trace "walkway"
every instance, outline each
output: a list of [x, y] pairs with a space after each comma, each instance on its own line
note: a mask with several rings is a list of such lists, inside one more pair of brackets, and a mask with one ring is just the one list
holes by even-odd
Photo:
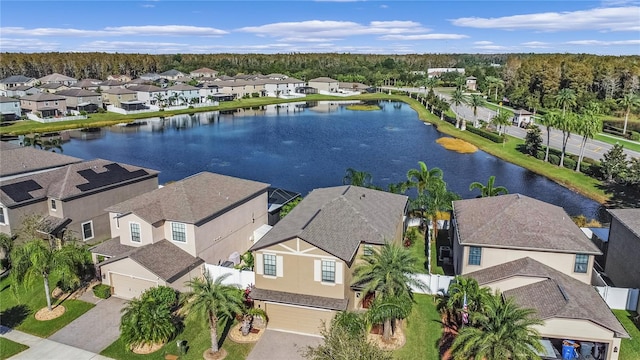
[[60, 360], [109, 360], [110, 358], [102, 356], [98, 354], [71, 346], [63, 344], [50, 340], [41, 338], [0, 325], [0, 336], [21, 344], [29, 346], [28, 349], [10, 358], [11, 359], [37, 360], [41, 359]]

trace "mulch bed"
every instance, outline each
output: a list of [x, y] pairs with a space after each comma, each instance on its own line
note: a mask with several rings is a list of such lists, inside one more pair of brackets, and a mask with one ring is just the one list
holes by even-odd
[[35, 315], [36, 320], [42, 321], [46, 321], [55, 319], [63, 315], [66, 311], [65, 307], [61, 305], [57, 305], [50, 311], [47, 307], [40, 309]]

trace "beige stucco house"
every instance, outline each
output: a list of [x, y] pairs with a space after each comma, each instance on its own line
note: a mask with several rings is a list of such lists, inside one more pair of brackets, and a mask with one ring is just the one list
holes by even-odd
[[81, 111], [85, 111], [89, 113], [93, 113], [97, 111], [97, 109], [103, 107], [102, 98], [101, 94], [90, 90], [82, 89], [70, 89], [56, 92], [56, 94], [65, 97], [67, 108], [72, 110]]
[[310, 79], [308, 82], [308, 86], [318, 89], [318, 91], [323, 92], [328, 92], [333, 93], [338, 92], [339, 88], [339, 81], [328, 77], [317, 77], [319, 78]]
[[362, 301], [371, 294], [363, 294], [360, 288], [351, 285], [353, 268], [362, 256], [371, 255], [376, 247], [380, 247], [387, 242], [400, 242], [404, 233], [408, 197], [371, 189], [353, 186], [340, 186], [314, 190], [306, 197], [251, 248], [254, 254], [256, 275], [255, 286], [251, 293], [256, 305], [268, 313], [270, 329], [306, 334], [319, 335], [323, 320], [328, 323], [337, 311], [360, 309], [363, 305]]
[[[111, 285], [115, 295], [125, 298], [132, 298], [151, 286], [167, 284], [180, 290], [183, 283], [176, 281], [187, 274], [201, 274], [201, 270], [194, 270], [195, 263], [219, 264], [231, 258], [233, 254], [246, 252], [252, 244], [254, 232], [268, 222], [268, 184], [211, 173], [203, 172], [106, 208], [111, 222], [111, 239], [91, 249], [101, 271], [103, 283]], [[141, 254], [154, 255], [160, 263], [179, 255], [183, 267], [176, 266], [174, 271], [183, 275], [160, 276], [151, 259], [147, 262], [135, 258]], [[145, 276], [141, 274], [154, 274], [157, 276]], [[139, 279], [134, 284], [132, 278]], [[118, 274], [115, 278], [109, 273]]]
[[135, 104], [139, 103], [142, 104], [142, 102], [138, 100], [137, 96], [137, 92], [126, 88], [115, 87], [104, 91], [101, 93], [103, 97], [103, 101], [105, 104], [114, 106], [120, 108], [127, 108], [127, 104]]
[[13, 236], [20, 227], [25, 217], [35, 215], [42, 217], [40, 230], [45, 234], [60, 238], [68, 234], [82, 241], [93, 243], [110, 238], [110, 220], [104, 208], [158, 187], [158, 172], [131, 165], [123, 164], [101, 159], [89, 161], [74, 163], [46, 171], [32, 173], [4, 181], [0, 184], [0, 200], [3, 214], [0, 224], [0, 231]]
[[39, 113], [43, 119], [44, 118], [64, 115], [67, 111], [66, 98], [63, 96], [44, 92], [22, 97], [20, 100], [20, 105], [23, 111], [28, 112]]
[[203, 78], [201, 77], [210, 78], [215, 78], [218, 73], [218, 71], [213, 70], [209, 68], [204, 67], [191, 71], [188, 75], [194, 78]]

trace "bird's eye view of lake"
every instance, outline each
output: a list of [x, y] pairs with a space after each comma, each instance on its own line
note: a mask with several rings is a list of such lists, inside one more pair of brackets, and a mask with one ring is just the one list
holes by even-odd
[[404, 103], [380, 102], [381, 111], [351, 111], [341, 102], [302, 103], [265, 106], [257, 109], [242, 109], [229, 113], [209, 112], [143, 120], [126, 126], [115, 126], [91, 132], [72, 131], [70, 141], [64, 145], [64, 154], [86, 159], [101, 158], [160, 170], [160, 183], [179, 180], [202, 171], [212, 172], [269, 183], [273, 186], [299, 192], [304, 196], [313, 189], [341, 184], [347, 167], [372, 174], [374, 184], [386, 189], [388, 184], [406, 180], [406, 174], [409, 169], [418, 167], [418, 161], [424, 161], [430, 169], [436, 167], [442, 169], [449, 188], [465, 198], [475, 197], [478, 193], [469, 191], [469, 184], [475, 181], [486, 183], [490, 175], [496, 176], [496, 185], [504, 186], [512, 193], [519, 193], [563, 207], [572, 216], [582, 214], [590, 218], [602, 219], [605, 215], [600, 204], [557, 184], [549, 179], [480, 151], [470, 154], [461, 154], [445, 149], [435, 142], [443, 135], [436, 128], [419, 120], [417, 113]]

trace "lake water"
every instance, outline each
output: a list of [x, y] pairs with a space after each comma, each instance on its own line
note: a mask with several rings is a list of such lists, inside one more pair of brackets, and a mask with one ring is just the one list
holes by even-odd
[[160, 170], [160, 182], [174, 181], [202, 171], [207, 171], [270, 183], [274, 186], [306, 194], [314, 188], [340, 185], [346, 169], [350, 167], [371, 173], [375, 184], [382, 187], [405, 180], [407, 170], [418, 166], [418, 161], [424, 161], [429, 168], [438, 167], [442, 169], [449, 188], [465, 198], [475, 197], [478, 193], [469, 191], [469, 184], [474, 181], [486, 183], [490, 175], [496, 175], [496, 185], [506, 186], [511, 193], [519, 193], [561, 206], [571, 215], [583, 214], [591, 218], [603, 218], [599, 204], [530, 171], [501, 160], [482, 151], [471, 154], [459, 154], [445, 149], [435, 142], [442, 134], [432, 126], [425, 125], [408, 105], [403, 103], [381, 102], [382, 111], [348, 111], [344, 103], [334, 102], [275, 105], [223, 114], [214, 112], [149, 119], [132, 126], [118, 126], [102, 129], [95, 133], [71, 132], [72, 140], [64, 145], [64, 154], [87, 159], [102, 158]]

